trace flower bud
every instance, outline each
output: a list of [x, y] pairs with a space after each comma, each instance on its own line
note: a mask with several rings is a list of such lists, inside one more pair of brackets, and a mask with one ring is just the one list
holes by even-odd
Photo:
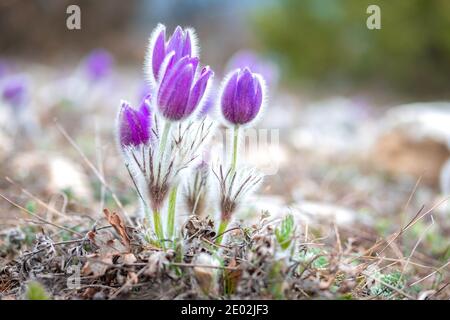
[[223, 88], [220, 97], [220, 101], [222, 113], [226, 121], [234, 125], [241, 125], [249, 123], [256, 118], [262, 106], [264, 97], [264, 79], [259, 75], [251, 72], [249, 68], [237, 69], [229, 74], [224, 82]]
[[193, 29], [183, 29], [179, 26], [177, 26], [174, 32], [167, 42], [166, 39], [166, 27], [160, 23], [155, 29], [150, 39], [149, 48], [147, 55], [147, 70], [150, 80], [154, 84], [160, 82], [161, 74], [161, 69], [164, 64], [163, 63], [170, 54], [173, 54], [173, 58], [166, 66], [166, 70], [174, 65], [182, 58], [186, 56], [193, 57], [197, 57], [196, 38], [195, 33]]
[[[213, 75], [213, 71], [208, 66], [203, 68], [200, 73], [196, 72], [198, 64], [198, 58], [192, 58], [186, 56], [179, 60], [172, 68], [167, 69], [158, 90], [157, 103], [159, 110], [164, 117], [170, 121], [177, 121], [185, 119], [192, 114], [201, 101], [207, 89], [209, 81]], [[173, 54], [171, 59], [175, 59]]]
[[132, 108], [129, 103], [123, 101], [119, 113], [118, 123], [119, 135], [119, 139], [121, 147], [136, 146], [147, 144], [149, 143], [150, 139], [151, 117], [149, 101], [149, 95], [143, 101], [139, 109], [137, 110]]

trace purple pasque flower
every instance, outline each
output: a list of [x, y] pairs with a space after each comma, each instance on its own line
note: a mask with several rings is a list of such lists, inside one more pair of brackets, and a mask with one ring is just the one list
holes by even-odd
[[248, 67], [241, 69], [237, 69], [233, 71], [225, 78], [222, 91], [220, 97], [221, 110], [225, 120], [234, 125], [241, 125], [249, 123], [256, 118], [262, 107], [265, 94], [265, 86], [264, 79], [258, 74], [252, 73]]
[[132, 108], [128, 102], [122, 101], [118, 119], [119, 141], [121, 147], [134, 147], [150, 143], [151, 126], [150, 94], [144, 98], [138, 110]]
[[[196, 72], [199, 62], [198, 58], [194, 57], [185, 56], [175, 63], [172, 68], [167, 68], [158, 90], [156, 102], [160, 112], [167, 120], [174, 121], [182, 120], [190, 116], [201, 102], [204, 95], [208, 88], [209, 83], [214, 73], [208, 66], [202, 68], [200, 72]], [[170, 58], [175, 60], [175, 55]]]
[[[183, 29], [178, 25], [171, 37], [166, 42], [166, 26], [159, 24], [154, 30], [149, 41], [149, 48], [147, 54], [147, 63], [146, 70], [148, 73], [151, 83], [155, 85], [161, 80], [163, 71], [165, 69], [171, 68], [175, 64], [182, 58], [186, 56], [193, 57], [198, 57], [197, 40], [194, 30], [189, 28]], [[170, 55], [174, 55], [172, 59], [168, 59]]]
[[3, 100], [9, 104], [14, 107], [18, 107], [22, 106], [25, 102], [27, 98], [28, 92], [28, 81], [23, 77], [19, 76], [15, 76], [6, 79], [3, 86], [2, 91], [2, 96]]
[[107, 51], [103, 49], [95, 49], [86, 57], [85, 62], [85, 66], [86, 72], [89, 78], [94, 81], [98, 81], [106, 76], [111, 72], [113, 64], [113, 58], [111, 54]]

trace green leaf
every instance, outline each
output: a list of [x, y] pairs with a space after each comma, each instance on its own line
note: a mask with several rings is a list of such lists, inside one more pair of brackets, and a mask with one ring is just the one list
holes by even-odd
[[37, 208], [37, 205], [35, 201], [34, 201], [31, 200], [26, 203], [25, 208], [30, 212], [35, 213]]
[[283, 250], [286, 250], [290, 246], [294, 232], [294, 219], [292, 214], [288, 214], [290, 215], [285, 216], [282, 221], [280, 225], [280, 226], [275, 229], [275, 233], [277, 241], [280, 245]]
[[27, 284], [26, 294], [25, 296], [27, 300], [49, 300], [50, 296], [49, 295], [41, 284], [35, 281], [32, 281]]

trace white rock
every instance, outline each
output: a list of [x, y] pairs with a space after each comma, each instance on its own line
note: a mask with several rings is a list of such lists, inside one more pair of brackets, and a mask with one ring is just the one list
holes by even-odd
[[91, 196], [91, 192], [89, 186], [89, 182], [81, 167], [77, 164], [68, 159], [63, 157], [58, 156], [50, 159], [49, 165], [50, 173], [50, 182], [55, 190], [60, 190], [69, 189], [74, 192], [76, 196], [84, 199], [89, 199]]
[[450, 141], [450, 103], [446, 102], [433, 102], [429, 103], [415, 103], [397, 106], [388, 111], [385, 118], [383, 130], [388, 130], [399, 129], [413, 139], [417, 141], [426, 139], [430, 139], [447, 145]]
[[450, 139], [450, 103], [442, 102], [417, 103], [398, 106], [388, 111], [380, 126], [377, 140], [371, 153], [370, 157], [378, 167], [394, 174], [406, 174], [417, 178], [422, 176], [424, 181], [437, 185], [440, 179], [442, 184], [441, 170], [444, 164], [449, 158], [450, 152], [448, 147]]
[[38, 181], [43, 184], [49, 193], [57, 193], [69, 189], [73, 192], [76, 197], [88, 200], [92, 198], [92, 193], [90, 189], [88, 177], [83, 171], [81, 166], [71, 160], [57, 154], [38, 152], [26, 152], [15, 157], [12, 163], [12, 168], [13, 172], [11, 174], [19, 179], [25, 179], [30, 178]]

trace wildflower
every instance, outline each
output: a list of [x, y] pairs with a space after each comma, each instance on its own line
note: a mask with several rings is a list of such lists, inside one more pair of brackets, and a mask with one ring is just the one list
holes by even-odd
[[14, 107], [20, 107], [24, 105], [26, 101], [28, 92], [28, 85], [27, 81], [24, 77], [20, 76], [12, 76], [14, 77], [7, 78], [2, 89], [2, 97], [5, 102]]
[[232, 125], [242, 125], [247, 124], [254, 120], [260, 111], [264, 100], [264, 80], [260, 75], [252, 73], [248, 67], [241, 69], [237, 69], [229, 74], [224, 82], [220, 100], [223, 117]]
[[[173, 237], [175, 229], [175, 210], [177, 189], [182, 171], [194, 163], [201, 153], [201, 148], [210, 134], [212, 123], [208, 123], [206, 120], [186, 123], [178, 123], [170, 137], [167, 148], [162, 149], [160, 144], [161, 136], [158, 114], [154, 114], [150, 137], [143, 134], [141, 129], [147, 127], [148, 118], [146, 117], [149, 100], [141, 106], [142, 111], [132, 110], [131, 116], [127, 119], [124, 108], [119, 117], [119, 141], [125, 156], [125, 163], [142, 203], [149, 222], [152, 217], [156, 235], [160, 240]], [[165, 201], [169, 196], [169, 205], [167, 217], [167, 231], [165, 236], [162, 224], [162, 211]], [[122, 123], [124, 128], [125, 135], [120, 134]], [[130, 132], [136, 132], [132, 139]], [[151, 218], [149, 208], [153, 214]], [[128, 128], [136, 128], [131, 130]]]
[[151, 121], [149, 100], [150, 96], [147, 96], [143, 101], [139, 109], [137, 110], [132, 108], [127, 102], [123, 101], [121, 107], [119, 114], [119, 122], [118, 126], [119, 130], [119, 139], [121, 147], [128, 147], [148, 144], [150, 140], [150, 133]]
[[164, 118], [170, 121], [179, 121], [184, 119], [191, 115], [200, 103], [207, 89], [209, 81], [213, 75], [213, 71], [207, 66], [203, 68], [200, 73], [197, 74], [198, 58], [192, 58], [185, 56], [176, 63], [172, 68], [167, 70], [162, 80], [158, 90], [157, 103], [160, 112]]
[[262, 107], [265, 96], [264, 92], [265, 88], [265, 84], [264, 80], [260, 75], [253, 73], [247, 67], [243, 69], [238, 69], [228, 74], [224, 81], [220, 96], [220, 102], [223, 118], [234, 128], [233, 141], [233, 148], [231, 164], [231, 174], [235, 170], [237, 162], [237, 158], [239, 138], [239, 127], [242, 125], [247, 125], [255, 119]]
[[[160, 112], [166, 121], [160, 141], [159, 150], [158, 161], [163, 162], [168, 156], [165, 154], [167, 141], [170, 133], [172, 122], [177, 121], [184, 120], [194, 112], [195, 108], [199, 105], [208, 86], [209, 79], [213, 76], [213, 72], [208, 67], [204, 67], [198, 76], [197, 74], [198, 58], [192, 58], [185, 56], [174, 65], [173, 68], [167, 69], [159, 87], [156, 102]], [[190, 133], [195, 131], [195, 127], [198, 127], [197, 133], [205, 131], [204, 121], [202, 121], [200, 126], [193, 125], [192, 121], [186, 126], [180, 122], [178, 126], [179, 139], [174, 141], [174, 147], [171, 151], [173, 156], [170, 163], [174, 165], [176, 175], [197, 157], [200, 145], [202, 145], [208, 134], [204, 135], [206, 136]], [[172, 238], [174, 231], [174, 226], [177, 190], [177, 184], [176, 182], [170, 190], [168, 214], [168, 236]], [[188, 141], [191, 137], [195, 137], [193, 141]], [[169, 59], [174, 59], [174, 54]], [[205, 132], [210, 132], [208, 127]], [[176, 153], [172, 152], [176, 149]], [[180, 134], [182, 130], [184, 133]]]
[[[151, 36], [147, 59], [146, 69], [151, 85], [148, 89], [154, 93], [153, 99], [148, 98], [146, 103], [156, 107], [157, 112], [153, 114], [153, 121], [151, 131], [146, 129], [150, 126], [149, 108], [145, 108], [138, 111], [125, 108], [123, 112], [122, 121], [119, 125], [120, 146], [131, 146], [131, 148], [125, 148], [127, 168], [143, 204], [146, 214], [152, 209], [155, 232], [159, 240], [162, 241], [166, 235], [171, 240], [175, 231], [175, 211], [177, 200], [177, 190], [182, 171], [192, 165], [201, 153], [201, 148], [208, 136], [212, 126], [207, 124], [205, 119], [198, 121], [184, 121], [196, 111], [203, 102], [208, 90], [213, 71], [207, 66], [200, 69], [197, 53], [195, 32], [191, 29], [183, 29], [178, 26], [167, 42], [164, 25], [158, 25]], [[161, 212], [168, 197], [167, 227], [165, 234], [161, 223]], [[173, 122], [178, 122], [176, 127], [172, 128]], [[154, 139], [149, 144], [150, 134]]]
[[111, 71], [113, 63], [113, 58], [111, 54], [107, 51], [102, 49], [96, 49], [89, 54], [86, 58], [85, 63], [85, 68], [88, 76], [92, 81], [97, 81], [107, 76]]
[[[180, 26], [177, 26], [174, 32], [167, 42], [166, 39], [166, 26], [159, 24], [154, 30], [149, 41], [149, 48], [147, 54], [147, 63], [146, 70], [151, 83], [155, 88], [157, 83], [161, 80], [162, 69], [166, 69], [170, 68], [182, 58], [186, 56], [191, 57], [198, 57], [198, 52], [196, 44], [197, 40], [194, 30], [189, 28], [183, 30]], [[173, 54], [173, 58], [167, 61], [167, 58]]]

